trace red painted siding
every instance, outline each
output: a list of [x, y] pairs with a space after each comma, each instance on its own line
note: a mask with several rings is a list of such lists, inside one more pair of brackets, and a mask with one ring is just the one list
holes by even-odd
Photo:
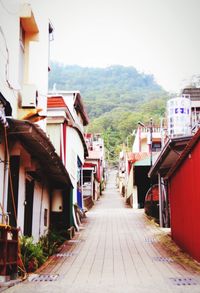
[[175, 242], [182, 248], [190, 254], [194, 258], [200, 262], [200, 222], [199, 218], [200, 210], [200, 141], [199, 141], [190, 152], [175, 172], [169, 179], [169, 192], [171, 212], [171, 224], [172, 236]]

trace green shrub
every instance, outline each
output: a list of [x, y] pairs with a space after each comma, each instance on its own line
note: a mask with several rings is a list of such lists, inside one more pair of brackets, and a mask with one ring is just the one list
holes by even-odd
[[32, 272], [34, 271], [45, 262], [46, 258], [46, 257], [43, 253], [43, 249], [40, 243], [34, 243], [33, 241], [33, 237], [29, 237], [23, 236], [20, 239], [20, 244], [21, 254], [22, 260], [26, 269], [27, 272]]
[[49, 231], [46, 235], [41, 236], [40, 239], [38, 243], [34, 243], [33, 241], [33, 237], [29, 237], [23, 236], [20, 239], [20, 247], [22, 260], [24, 265], [27, 272], [33, 272], [39, 268], [47, 259], [49, 256], [55, 254], [58, 250], [59, 246], [67, 239], [63, 236], [65, 232], [59, 232], [52, 230], [53, 231]]
[[54, 230], [50, 230], [47, 234], [40, 237], [40, 241], [39, 242], [43, 249], [43, 252], [45, 256], [49, 256], [52, 255], [57, 252], [58, 248], [66, 239], [63, 235], [62, 237], [62, 232], [58, 232]]

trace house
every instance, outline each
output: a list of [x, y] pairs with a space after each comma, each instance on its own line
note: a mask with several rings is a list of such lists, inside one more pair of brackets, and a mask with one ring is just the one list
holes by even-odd
[[35, 242], [52, 227], [68, 227], [72, 224], [70, 217], [70, 197], [73, 187], [71, 179], [60, 157], [46, 134], [47, 98], [49, 62], [49, 49], [51, 36], [53, 32], [53, 25], [49, 22], [46, 4], [35, 1], [17, 1], [7, 0], [5, 5], [0, 5], [0, 61], [1, 65], [0, 70], [1, 79], [0, 84], [0, 176], [0, 203], [1, 225], [9, 224], [20, 229], [22, 235], [33, 236]]
[[173, 240], [185, 251], [198, 261], [200, 261], [200, 253], [199, 249], [200, 245], [200, 227], [198, 215], [199, 215], [200, 187], [199, 189], [200, 173], [200, 128], [195, 135], [190, 140], [182, 153], [179, 157], [176, 162], [166, 175], [165, 178], [168, 182], [168, 189], [170, 205], [171, 223], [171, 232]]
[[159, 187], [159, 222], [161, 227], [170, 227], [170, 216], [169, 203], [168, 186], [168, 182], [166, 178], [166, 175], [170, 169], [175, 163], [185, 148], [187, 144], [190, 140], [191, 136], [181, 137], [168, 138], [168, 139], [159, 155], [153, 165], [149, 171], [148, 175], [151, 179], [158, 183]]
[[[88, 156], [88, 151], [84, 136], [84, 128], [89, 122], [89, 121], [80, 93], [76, 91], [72, 92], [60, 92], [56, 94], [51, 93], [48, 97], [47, 126], [47, 132], [53, 144], [65, 167], [68, 172], [73, 186], [72, 205], [78, 205], [79, 209], [83, 209], [83, 167], [85, 158]], [[71, 207], [75, 225], [78, 229], [74, 208]]]
[[183, 95], [188, 96], [191, 102], [191, 120], [192, 130], [196, 128], [199, 128], [200, 124], [200, 88], [184, 88], [182, 92]]
[[176, 161], [182, 154], [189, 141], [192, 139], [192, 135], [198, 130], [199, 126], [200, 93], [200, 89], [196, 88], [187, 88], [182, 91], [183, 95], [180, 97], [171, 99], [167, 102], [168, 138], [164, 146], [155, 163], [149, 172], [149, 177], [154, 178], [158, 175], [159, 195], [159, 209], [160, 223], [161, 227], [170, 227], [170, 212], [169, 205], [168, 182], [167, 175], [170, 169], [174, 167]]
[[126, 202], [130, 204], [134, 208], [143, 208], [146, 194], [150, 187], [154, 182], [148, 178], [148, 173], [151, 167], [155, 160], [158, 155], [164, 140], [164, 134], [162, 130], [158, 127], [153, 127], [152, 120], [150, 126], [146, 126], [140, 122], [138, 124], [138, 128], [136, 132], [135, 139], [133, 143], [132, 152], [127, 154], [127, 162], [126, 187], [126, 191], [125, 196]]
[[85, 136], [86, 141], [88, 148], [88, 155], [85, 161], [83, 171], [83, 189], [84, 201], [85, 207], [90, 208], [94, 203], [94, 201], [98, 200], [101, 194], [102, 194], [102, 190], [105, 188], [106, 180], [106, 172], [105, 157], [104, 142], [100, 134], [94, 134], [86, 133]]
[[[12, 118], [7, 119], [9, 127], [4, 137], [5, 141], [6, 151], [8, 155], [7, 161], [10, 165], [10, 170], [5, 170], [3, 179], [8, 178], [8, 182], [4, 181], [4, 192], [7, 188], [7, 194], [3, 193], [2, 203], [3, 209], [9, 216], [9, 224], [14, 227], [19, 227], [23, 235], [33, 237], [35, 241], [39, 240], [40, 236], [45, 234], [50, 227], [60, 226], [62, 217], [62, 227], [69, 227], [70, 223], [68, 218], [67, 203], [64, 206], [64, 201], [69, 196], [72, 189], [72, 184], [70, 180], [69, 175], [63, 165], [52, 144], [39, 126], [28, 121], [16, 120]], [[55, 220], [55, 214], [59, 214], [60, 218]], [[57, 197], [57, 202], [54, 199], [55, 193]], [[63, 197], [63, 201], [58, 200]]]

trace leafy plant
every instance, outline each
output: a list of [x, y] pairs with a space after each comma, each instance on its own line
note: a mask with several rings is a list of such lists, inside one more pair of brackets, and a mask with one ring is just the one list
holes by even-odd
[[43, 251], [42, 247], [40, 243], [34, 243], [33, 241], [33, 237], [29, 237], [23, 236], [20, 239], [20, 244], [21, 254], [22, 260], [27, 272], [32, 272], [34, 271], [45, 262], [46, 258], [43, 253]]
[[59, 247], [66, 239], [65, 234], [64, 236], [64, 231], [56, 232], [58, 231], [53, 230], [49, 230], [49, 232], [45, 235], [40, 237], [40, 238], [39, 242], [43, 249], [43, 253], [45, 256], [49, 256], [52, 255], [57, 252], [57, 251]]
[[22, 236], [20, 239], [20, 246], [22, 261], [24, 265], [27, 272], [33, 272], [39, 268], [47, 259], [50, 255], [52, 255], [57, 252], [58, 248], [66, 239], [66, 237], [64, 237], [64, 232], [50, 231], [47, 234], [41, 237], [38, 243], [34, 243], [33, 238], [34, 237], [30, 237]]

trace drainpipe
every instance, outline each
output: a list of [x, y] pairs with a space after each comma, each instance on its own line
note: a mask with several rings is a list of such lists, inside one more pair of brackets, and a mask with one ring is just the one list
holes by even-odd
[[[3, 191], [2, 207], [3, 211], [2, 210], [3, 214], [6, 210], [7, 212], [7, 201], [6, 201], [8, 193], [8, 189], [9, 175], [9, 157], [5, 148], [4, 166], [4, 174]], [[6, 218], [2, 217], [2, 223], [5, 224], [5, 219]]]
[[84, 209], [84, 205], [83, 196], [83, 166], [81, 166], [81, 195], [82, 205], [82, 209]]
[[4, 225], [6, 221], [4, 215], [4, 211], [7, 211], [7, 200], [6, 202], [8, 191], [9, 172], [9, 156], [8, 149], [7, 134], [7, 130], [8, 124], [4, 113], [4, 109], [2, 107], [0, 110], [0, 123], [3, 125], [4, 129], [4, 171], [3, 190], [2, 207], [2, 211], [3, 215], [2, 218], [2, 222]]
[[163, 208], [162, 195], [162, 191], [161, 180], [161, 176], [159, 172], [158, 174], [158, 178], [159, 194], [159, 219], [160, 227], [163, 227], [163, 221], [162, 212]]

